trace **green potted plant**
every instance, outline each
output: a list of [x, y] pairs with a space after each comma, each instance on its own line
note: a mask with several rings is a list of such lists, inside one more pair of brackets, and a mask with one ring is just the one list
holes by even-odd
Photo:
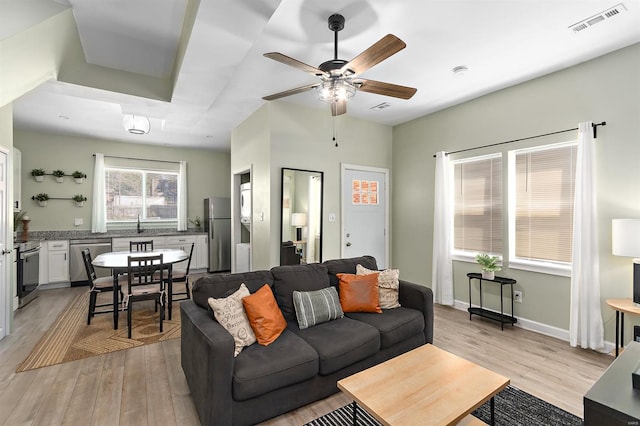
[[482, 277], [485, 279], [491, 280], [495, 278], [495, 272], [499, 271], [503, 268], [496, 263], [501, 259], [497, 256], [492, 256], [488, 254], [484, 253], [478, 253], [476, 256], [476, 260], [478, 264], [482, 267]]
[[31, 171], [31, 175], [33, 176], [36, 181], [41, 182], [45, 179], [44, 178], [45, 173], [44, 169], [38, 168], [36, 168]]
[[72, 175], [75, 180], [75, 182], [79, 184], [83, 183], [84, 178], [86, 178], [86, 174], [82, 173], [84, 172], [78, 171], [77, 170], [73, 172]]
[[64, 171], [58, 169], [53, 171], [52, 174], [55, 178], [58, 183], [62, 183], [64, 180], [64, 175], [65, 175]]
[[81, 194], [77, 194], [72, 197], [73, 202], [74, 201], [75, 201], [77, 206], [79, 207], [83, 207], [85, 201], [87, 201], [87, 197], [86, 197]]
[[196, 216], [194, 220], [189, 219], [189, 222], [195, 226], [198, 231], [201, 229], [202, 224], [201, 220], [199, 216]]
[[34, 200], [37, 201], [40, 206], [43, 207], [47, 205], [47, 201], [49, 198], [48, 194], [44, 193], [40, 193], [35, 196], [34, 195]]

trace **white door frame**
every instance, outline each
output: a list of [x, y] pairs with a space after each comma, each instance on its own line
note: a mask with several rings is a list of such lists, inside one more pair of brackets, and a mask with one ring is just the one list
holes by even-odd
[[389, 254], [389, 227], [390, 217], [389, 178], [389, 169], [369, 166], [358, 165], [346, 163], [341, 163], [341, 178], [340, 182], [341, 210], [341, 243], [340, 254], [343, 259], [345, 255], [344, 250], [346, 245], [345, 228], [345, 196], [348, 195], [344, 193], [345, 183], [345, 174], [347, 170], [383, 173], [384, 177], [385, 214], [385, 232], [384, 237], [385, 241], [385, 245], [384, 249], [385, 253], [386, 267], [390, 267], [391, 264]]
[[[251, 192], [251, 205], [253, 210], [253, 164], [249, 164], [248, 168], [242, 168], [232, 173], [231, 185], [232, 185], [231, 191], [232, 219], [231, 223], [232, 235], [232, 239], [231, 243], [232, 247], [231, 266], [231, 271], [236, 273], [236, 244], [241, 242], [242, 225], [240, 223], [240, 184], [242, 175], [249, 174], [250, 178]], [[251, 253], [253, 253], [253, 238], [251, 237], [249, 241]], [[253, 256], [250, 256], [250, 270], [253, 271]], [[250, 233], [252, 232], [253, 224], [253, 214], [251, 214]]]
[[[2, 266], [0, 266], [0, 340], [9, 334], [10, 330], [13, 312], [13, 286], [10, 271], [14, 254], [8, 255], [1, 253], [2, 259]], [[0, 205], [3, 211], [4, 222], [0, 223], [0, 227], [2, 227], [0, 246], [1, 250], [13, 252], [12, 221], [10, 226], [9, 218], [11, 213], [13, 213], [13, 186], [9, 187], [8, 177], [10, 172], [12, 176], [13, 160], [10, 151], [0, 147], [0, 155], [5, 155], [5, 165], [0, 172], [4, 174], [0, 178], [4, 181], [5, 187], [4, 194], [4, 205]]]

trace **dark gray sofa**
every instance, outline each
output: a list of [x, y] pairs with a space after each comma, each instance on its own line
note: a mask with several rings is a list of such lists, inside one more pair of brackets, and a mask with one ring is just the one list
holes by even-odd
[[[293, 290], [311, 291], [339, 284], [335, 273], [354, 273], [358, 262], [369, 269], [378, 270], [374, 257], [366, 256], [358, 258], [333, 260], [319, 264], [280, 266], [267, 271], [233, 274], [215, 274], [201, 278], [194, 283], [191, 300], [181, 302], [181, 363], [202, 425], [250, 425], [280, 415], [338, 392], [336, 381], [422, 345], [433, 341], [433, 295], [429, 288], [400, 280], [399, 301], [402, 307], [386, 310], [381, 314], [371, 313], [346, 313], [345, 317], [300, 330], [296, 320], [292, 297]], [[244, 282], [252, 294], [265, 284], [270, 284], [288, 327], [271, 345], [263, 346], [256, 343], [243, 349], [235, 359], [233, 337], [215, 320], [207, 302], [208, 297], [224, 298], [237, 289]]]

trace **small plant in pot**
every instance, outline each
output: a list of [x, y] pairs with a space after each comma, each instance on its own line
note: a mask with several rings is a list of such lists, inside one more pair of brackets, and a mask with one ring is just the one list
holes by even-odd
[[202, 224], [201, 220], [199, 216], [195, 216], [197, 217], [193, 220], [189, 219], [189, 222], [195, 226], [198, 231], [201, 229]]
[[34, 195], [34, 200], [37, 201], [40, 206], [43, 207], [47, 205], [47, 201], [49, 198], [48, 194], [44, 193], [40, 193], [35, 196]]
[[73, 178], [74, 178], [76, 183], [81, 184], [79, 183], [83, 183], [84, 178], [86, 178], [86, 176], [83, 172], [75, 170], [72, 174]]
[[77, 194], [72, 197], [72, 200], [76, 202], [76, 204], [78, 207], [82, 207], [83, 206], [85, 201], [87, 201], [87, 197], [86, 197], [81, 194]]
[[45, 179], [44, 178], [45, 173], [44, 169], [38, 168], [31, 170], [31, 175], [33, 176], [36, 181], [41, 182]]
[[496, 263], [501, 259], [497, 256], [492, 256], [488, 254], [484, 253], [478, 253], [476, 256], [476, 260], [478, 264], [482, 267], [482, 277], [485, 279], [495, 279], [495, 272], [499, 271], [503, 268]]
[[52, 174], [55, 178], [57, 182], [62, 183], [64, 180], [64, 175], [65, 175], [64, 171], [60, 170], [54, 170], [52, 173]]

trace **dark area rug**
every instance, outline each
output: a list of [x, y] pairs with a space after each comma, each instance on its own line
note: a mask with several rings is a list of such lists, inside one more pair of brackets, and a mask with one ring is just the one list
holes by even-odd
[[[495, 396], [495, 424], [499, 426], [537, 426], [541, 425], [550, 426], [582, 426], [582, 419], [538, 398], [512, 386], [509, 386]], [[353, 406], [349, 404], [308, 423], [304, 426], [336, 426], [353, 424]], [[379, 426], [380, 423], [358, 406], [357, 411], [358, 425], [369, 426]], [[488, 424], [490, 423], [490, 404], [487, 402], [471, 414]]]

